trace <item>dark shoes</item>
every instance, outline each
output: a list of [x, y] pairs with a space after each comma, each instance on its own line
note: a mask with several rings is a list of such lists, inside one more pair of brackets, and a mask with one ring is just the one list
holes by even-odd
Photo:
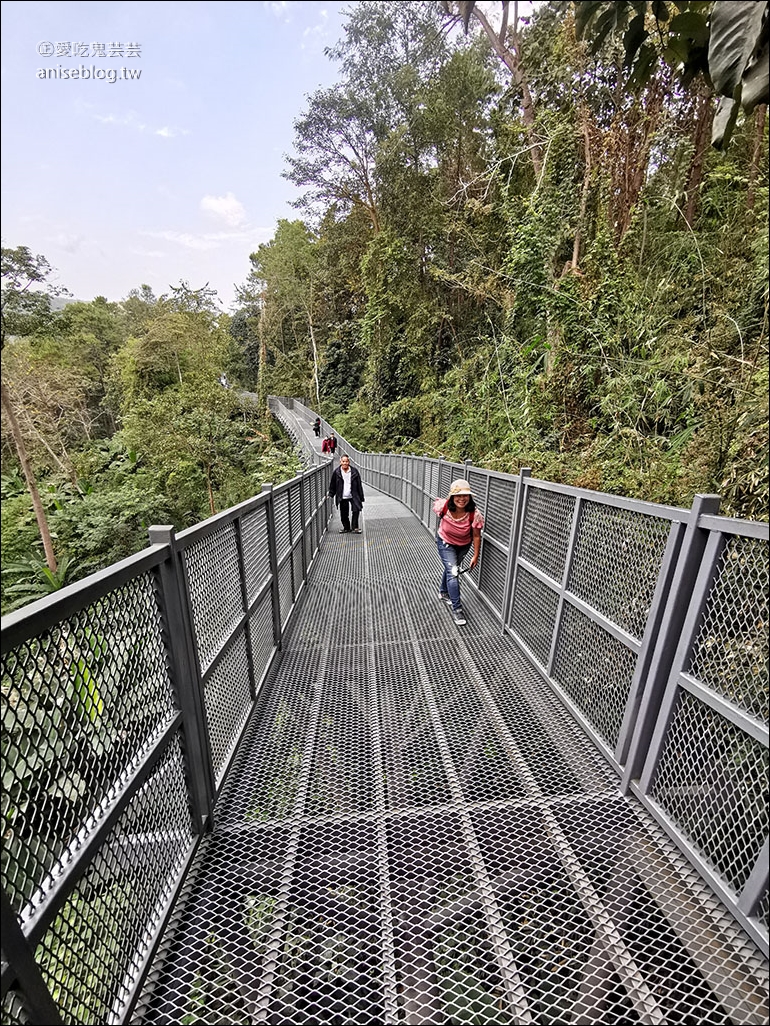
[[351, 529], [349, 528], [342, 528], [339, 533], [351, 533]]
[[362, 532], [360, 528], [354, 528], [352, 531], [352, 533], [361, 534]]
[[463, 612], [462, 609], [457, 610], [453, 609], [452, 611], [452, 615], [454, 623], [458, 626], [466, 625], [467, 621]]

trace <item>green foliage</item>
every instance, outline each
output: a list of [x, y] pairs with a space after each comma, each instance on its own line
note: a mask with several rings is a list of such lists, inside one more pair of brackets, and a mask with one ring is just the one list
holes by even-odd
[[69, 295], [68, 290], [52, 281], [53, 269], [43, 255], [34, 256], [26, 246], [20, 246], [15, 248], [3, 247], [0, 267], [2, 282], [1, 342], [3, 346], [9, 337], [32, 335], [46, 328], [51, 320], [51, 297]]
[[[764, 223], [768, 192], [757, 171], [767, 151], [750, 122], [740, 124], [728, 159], [698, 143], [699, 120], [712, 116], [694, 83], [705, 66], [711, 4], [578, 4], [578, 37], [567, 4], [541, 5], [521, 36], [521, 72], [539, 102], [533, 115], [544, 158], [536, 180], [522, 154], [530, 139], [524, 123], [520, 77], [502, 92], [483, 39], [447, 37], [429, 61], [421, 44], [431, 37], [430, 17], [414, 3], [402, 19], [380, 5], [359, 4], [332, 56], [342, 64], [338, 98], [356, 94], [356, 106], [337, 106], [333, 132], [367, 140], [366, 174], [373, 185], [365, 247], [349, 233], [356, 205], [332, 199], [335, 171], [327, 164], [322, 181], [305, 165], [316, 211], [327, 202], [317, 248], [326, 309], [335, 308], [320, 342], [322, 410], [359, 447], [424, 451], [510, 470], [529, 464], [540, 476], [687, 506], [694, 491], [725, 491], [725, 511], [765, 516], [763, 473], [750, 463], [767, 449], [766, 399], [767, 269]], [[316, 138], [304, 121], [296, 125], [300, 152]], [[270, 339], [276, 329], [263, 318], [260, 325]], [[590, 54], [579, 35], [593, 36]]]
[[[700, 72], [724, 6], [705, 4], [542, 4], [517, 29], [517, 73], [503, 67], [484, 36], [440, 21], [441, 5], [360, 3], [348, 13], [344, 35], [330, 53], [341, 71], [338, 84], [316, 95], [295, 125], [296, 148], [286, 173], [302, 190], [311, 221], [281, 220], [271, 241], [254, 252], [235, 316], [222, 314], [213, 291], [183, 281], [158, 297], [144, 284], [117, 305], [100, 298], [51, 311], [52, 270], [24, 247], [3, 251], [4, 380], [67, 574], [76, 577], [142, 548], [152, 522], [186, 526], [296, 472], [291, 447], [264, 415], [268, 393], [303, 396], [355, 444], [366, 449], [426, 452], [510, 471], [527, 464], [541, 477], [686, 506], [695, 492], [720, 492], [726, 514], [767, 516], [768, 387], [767, 134], [761, 119], [738, 116], [728, 154], [707, 147], [714, 109]], [[3, 527], [3, 605], [54, 584], [32, 566], [39, 557], [35, 521], [6, 415], [3, 419]], [[730, 73], [743, 89], [753, 60], [742, 52]], [[529, 155], [534, 140], [542, 151], [537, 172]], [[234, 387], [225, 391], [216, 383], [224, 370]]]
[[18, 582], [3, 587], [3, 598], [11, 600], [4, 608], [4, 612], [8, 612], [33, 600], [54, 593], [65, 585], [75, 568], [71, 564], [69, 557], [66, 555], [59, 560], [56, 572], [51, 571], [43, 560], [29, 556], [14, 562], [5, 563], [2, 571], [3, 575], [13, 575]]
[[36, 541], [35, 520], [4, 417], [3, 424], [3, 547], [2, 604], [5, 612], [146, 547], [149, 527], [162, 522], [183, 528], [254, 495], [267, 480], [279, 482], [299, 470], [288, 443], [263, 422], [263, 412], [235, 388], [223, 389], [217, 381], [223, 369], [236, 382], [239, 352], [229, 316], [218, 314], [211, 289], [193, 289], [185, 281], [157, 300], [146, 287], [136, 291], [121, 305], [98, 298], [91, 303], [73, 303], [25, 336], [11, 338], [5, 347], [4, 385], [15, 403], [26, 449], [39, 477], [41, 498], [52, 530], [59, 564], [56, 572], [41, 562]]
[[713, 3], [696, 0], [680, 3], [641, 3], [621, 2], [576, 2], [576, 30], [579, 38], [589, 38], [595, 53], [610, 35], [622, 35], [629, 87], [642, 89], [655, 73], [661, 59], [670, 67], [685, 87], [698, 75], [704, 75], [719, 95], [726, 98], [721, 104], [714, 124], [713, 141], [715, 146], [724, 147], [730, 140], [741, 105], [749, 113], [758, 104], [766, 104], [770, 98], [770, 73], [768, 69], [768, 6], [765, 2], [744, 3], [722, 0]]

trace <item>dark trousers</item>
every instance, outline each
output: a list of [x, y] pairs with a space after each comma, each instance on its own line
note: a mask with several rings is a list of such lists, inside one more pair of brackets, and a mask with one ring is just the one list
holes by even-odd
[[356, 530], [359, 525], [360, 510], [353, 509], [352, 514], [352, 526], [350, 516], [351, 499], [341, 499], [339, 504], [340, 514], [343, 529], [348, 530]]

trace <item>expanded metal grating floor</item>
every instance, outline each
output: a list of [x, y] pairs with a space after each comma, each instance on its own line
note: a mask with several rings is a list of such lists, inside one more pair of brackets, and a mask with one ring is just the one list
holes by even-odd
[[361, 536], [337, 534], [339, 519], [333, 521], [290, 633], [277, 677], [265, 691], [218, 807], [216, 829], [203, 844], [134, 1021], [146, 1023], [766, 1023], [767, 964], [641, 806], [618, 792], [618, 779], [470, 589], [463, 588], [468, 625], [457, 629], [437, 595], [439, 564], [433, 541], [418, 521], [393, 499], [369, 496]]

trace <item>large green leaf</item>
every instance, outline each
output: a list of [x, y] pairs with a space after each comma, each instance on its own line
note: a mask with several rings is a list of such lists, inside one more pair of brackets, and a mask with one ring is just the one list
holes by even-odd
[[[709, 71], [715, 90], [720, 94], [737, 100], [736, 91], [741, 86], [747, 66], [756, 64], [762, 48], [763, 21], [765, 24], [765, 46], [767, 41], [767, 31], [768, 3], [763, 0], [723, 0], [715, 3], [712, 14], [709, 47]], [[756, 102], [767, 102], [768, 67], [764, 61], [765, 100]]]
[[758, 104], [767, 103], [770, 96], [770, 69], [768, 65], [768, 36], [770, 28], [770, 4], [761, 0], [722, 0], [715, 4], [712, 14], [709, 47], [709, 73], [715, 89], [722, 97], [713, 123], [712, 144], [716, 149], [723, 149], [728, 145], [740, 107], [749, 112]]

